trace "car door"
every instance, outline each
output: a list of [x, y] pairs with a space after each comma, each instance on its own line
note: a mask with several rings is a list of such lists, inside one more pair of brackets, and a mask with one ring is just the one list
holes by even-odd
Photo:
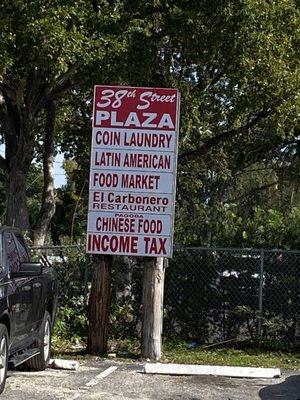
[[19, 270], [21, 260], [24, 261], [28, 261], [29, 257], [24, 254], [20, 256], [15, 238], [12, 232], [6, 231], [4, 234], [4, 260], [8, 273], [9, 280], [8, 291], [8, 305], [11, 322], [11, 348], [15, 350], [19, 348], [23, 348], [30, 344], [31, 340], [33, 323], [32, 318], [33, 290], [31, 277], [26, 277], [12, 278], [11, 273]]
[[[45, 300], [44, 296], [45, 290], [43, 290], [43, 283], [44, 285], [43, 275], [31, 277], [32, 297], [32, 305], [30, 318], [32, 323], [31, 332], [35, 333], [40, 325], [43, 319], [45, 310]], [[19, 233], [15, 233], [14, 235], [21, 263], [22, 262], [29, 262], [30, 260], [29, 252], [25, 243], [24, 242], [23, 238]]]

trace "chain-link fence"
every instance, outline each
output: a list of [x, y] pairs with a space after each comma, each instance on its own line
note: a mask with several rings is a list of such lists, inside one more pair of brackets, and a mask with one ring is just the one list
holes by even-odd
[[[260, 337], [264, 339], [281, 340], [295, 342], [300, 337], [300, 252], [294, 251], [216, 248], [190, 248], [176, 247], [173, 259], [166, 261], [166, 270], [164, 300], [164, 335], [207, 344], [233, 340]], [[85, 254], [83, 246], [44, 247], [42, 251], [54, 265], [60, 282], [60, 306], [57, 325], [61, 331], [65, 331], [68, 336], [85, 334], [86, 322], [86, 309], [92, 275], [92, 257]], [[110, 337], [121, 338], [139, 337], [141, 330], [141, 314], [143, 271], [143, 258], [115, 257], [112, 273], [112, 306], [110, 324]]]
[[170, 262], [166, 273], [165, 294], [165, 333], [176, 335], [186, 339], [193, 339], [203, 343], [212, 343], [234, 339], [241, 339], [259, 337], [266, 339], [273, 339], [293, 341], [300, 335], [300, 301], [300, 252], [273, 250], [202, 248], [180, 248], [175, 252], [175, 256]]
[[58, 280], [59, 289], [58, 308], [56, 318], [55, 328], [59, 335], [66, 339], [86, 336], [87, 318], [87, 304], [89, 293], [90, 284], [93, 272], [92, 265], [92, 257], [86, 254], [83, 245], [66, 245], [62, 246], [54, 246], [32, 247], [31, 250], [34, 260], [40, 260], [44, 263], [50, 262], [55, 270]]

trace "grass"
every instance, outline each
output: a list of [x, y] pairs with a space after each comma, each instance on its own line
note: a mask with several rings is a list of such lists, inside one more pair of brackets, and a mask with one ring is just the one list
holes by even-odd
[[[300, 355], [299, 348], [295, 347], [291, 348], [284, 348], [279, 344], [269, 343], [245, 342], [235, 345], [235, 347], [205, 349], [198, 347], [188, 350], [187, 343], [180, 341], [176, 341], [164, 340], [162, 362], [178, 363], [182, 364], [219, 365], [254, 367], [275, 367], [283, 369], [290, 369], [300, 371]], [[53, 357], [70, 358], [80, 360], [99, 359], [99, 357], [93, 357], [86, 354], [84, 342], [71, 343], [66, 341], [57, 341], [53, 347]], [[132, 361], [140, 358], [140, 346], [138, 340], [120, 340], [118, 341], [109, 341], [109, 352], [116, 353], [116, 360]]]
[[300, 355], [296, 353], [293, 349], [283, 351], [279, 350], [272, 350], [268, 348], [269, 346], [256, 347], [251, 343], [244, 343], [243, 349], [233, 348], [204, 349], [200, 348], [188, 349], [185, 342], [165, 341], [164, 348], [163, 362], [167, 362], [189, 364], [199, 364], [220, 365], [252, 367], [275, 367], [283, 369], [287, 369], [300, 370]]

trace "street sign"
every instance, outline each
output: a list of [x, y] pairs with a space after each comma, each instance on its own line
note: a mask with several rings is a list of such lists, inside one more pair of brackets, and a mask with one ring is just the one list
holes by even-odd
[[179, 120], [179, 93], [176, 89], [106, 86], [95, 86], [94, 96], [92, 143], [91, 156], [87, 239], [86, 249], [88, 253], [101, 254], [172, 257], [177, 155]]

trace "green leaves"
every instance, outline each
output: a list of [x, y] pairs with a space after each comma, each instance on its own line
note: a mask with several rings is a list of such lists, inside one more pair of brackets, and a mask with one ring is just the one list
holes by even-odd
[[[82, 176], [78, 178], [78, 188], [85, 181], [88, 162], [92, 89], [94, 84], [122, 84], [148, 86], [167, 86], [180, 88], [182, 97], [179, 152], [187, 157], [181, 157], [178, 169], [178, 239], [200, 244], [210, 243], [219, 244], [250, 243], [251, 231], [246, 219], [254, 217], [258, 206], [267, 214], [272, 210], [284, 213], [285, 206], [290, 211], [287, 200], [292, 190], [287, 178], [294, 184], [297, 174], [296, 150], [300, 123], [300, 62], [299, 57], [300, 37], [300, 11], [295, 0], [198, 1], [176, 0], [165, 1], [117, 0], [112, 2], [99, 0], [97, 11], [90, 0], [38, 0], [34, 2], [17, 0], [4, 0], [0, 6], [0, 81], [9, 80], [9, 84], [17, 88], [23, 97], [20, 109], [28, 111], [35, 101], [41, 108], [40, 98], [59, 98], [61, 109], [57, 122], [58, 142], [71, 158], [75, 157]], [[283, 205], [266, 189], [256, 190], [277, 180], [284, 186], [280, 193]], [[248, 168], [258, 166], [272, 169], [273, 173], [250, 177]], [[35, 129], [32, 138], [41, 137]], [[298, 207], [298, 196], [291, 206]], [[189, 160], [188, 153], [194, 152]]]
[[30, 2], [21, 2], [15, 0], [11, 2], [6, 2], [0, 9], [0, 19], [2, 23], [2, 44], [6, 49], [6, 63], [3, 63], [2, 72], [11, 73], [20, 79], [33, 71], [43, 76], [44, 80], [50, 82], [67, 71], [70, 66], [80, 59], [83, 65], [100, 56], [99, 50], [107, 40], [109, 34], [107, 30], [109, 25], [113, 25], [118, 16], [106, 2], [102, 2], [101, 13], [95, 14], [90, 1], [83, 0], [71, 1], [54, 1], [46, 2], [42, 0], [34, 3]]

